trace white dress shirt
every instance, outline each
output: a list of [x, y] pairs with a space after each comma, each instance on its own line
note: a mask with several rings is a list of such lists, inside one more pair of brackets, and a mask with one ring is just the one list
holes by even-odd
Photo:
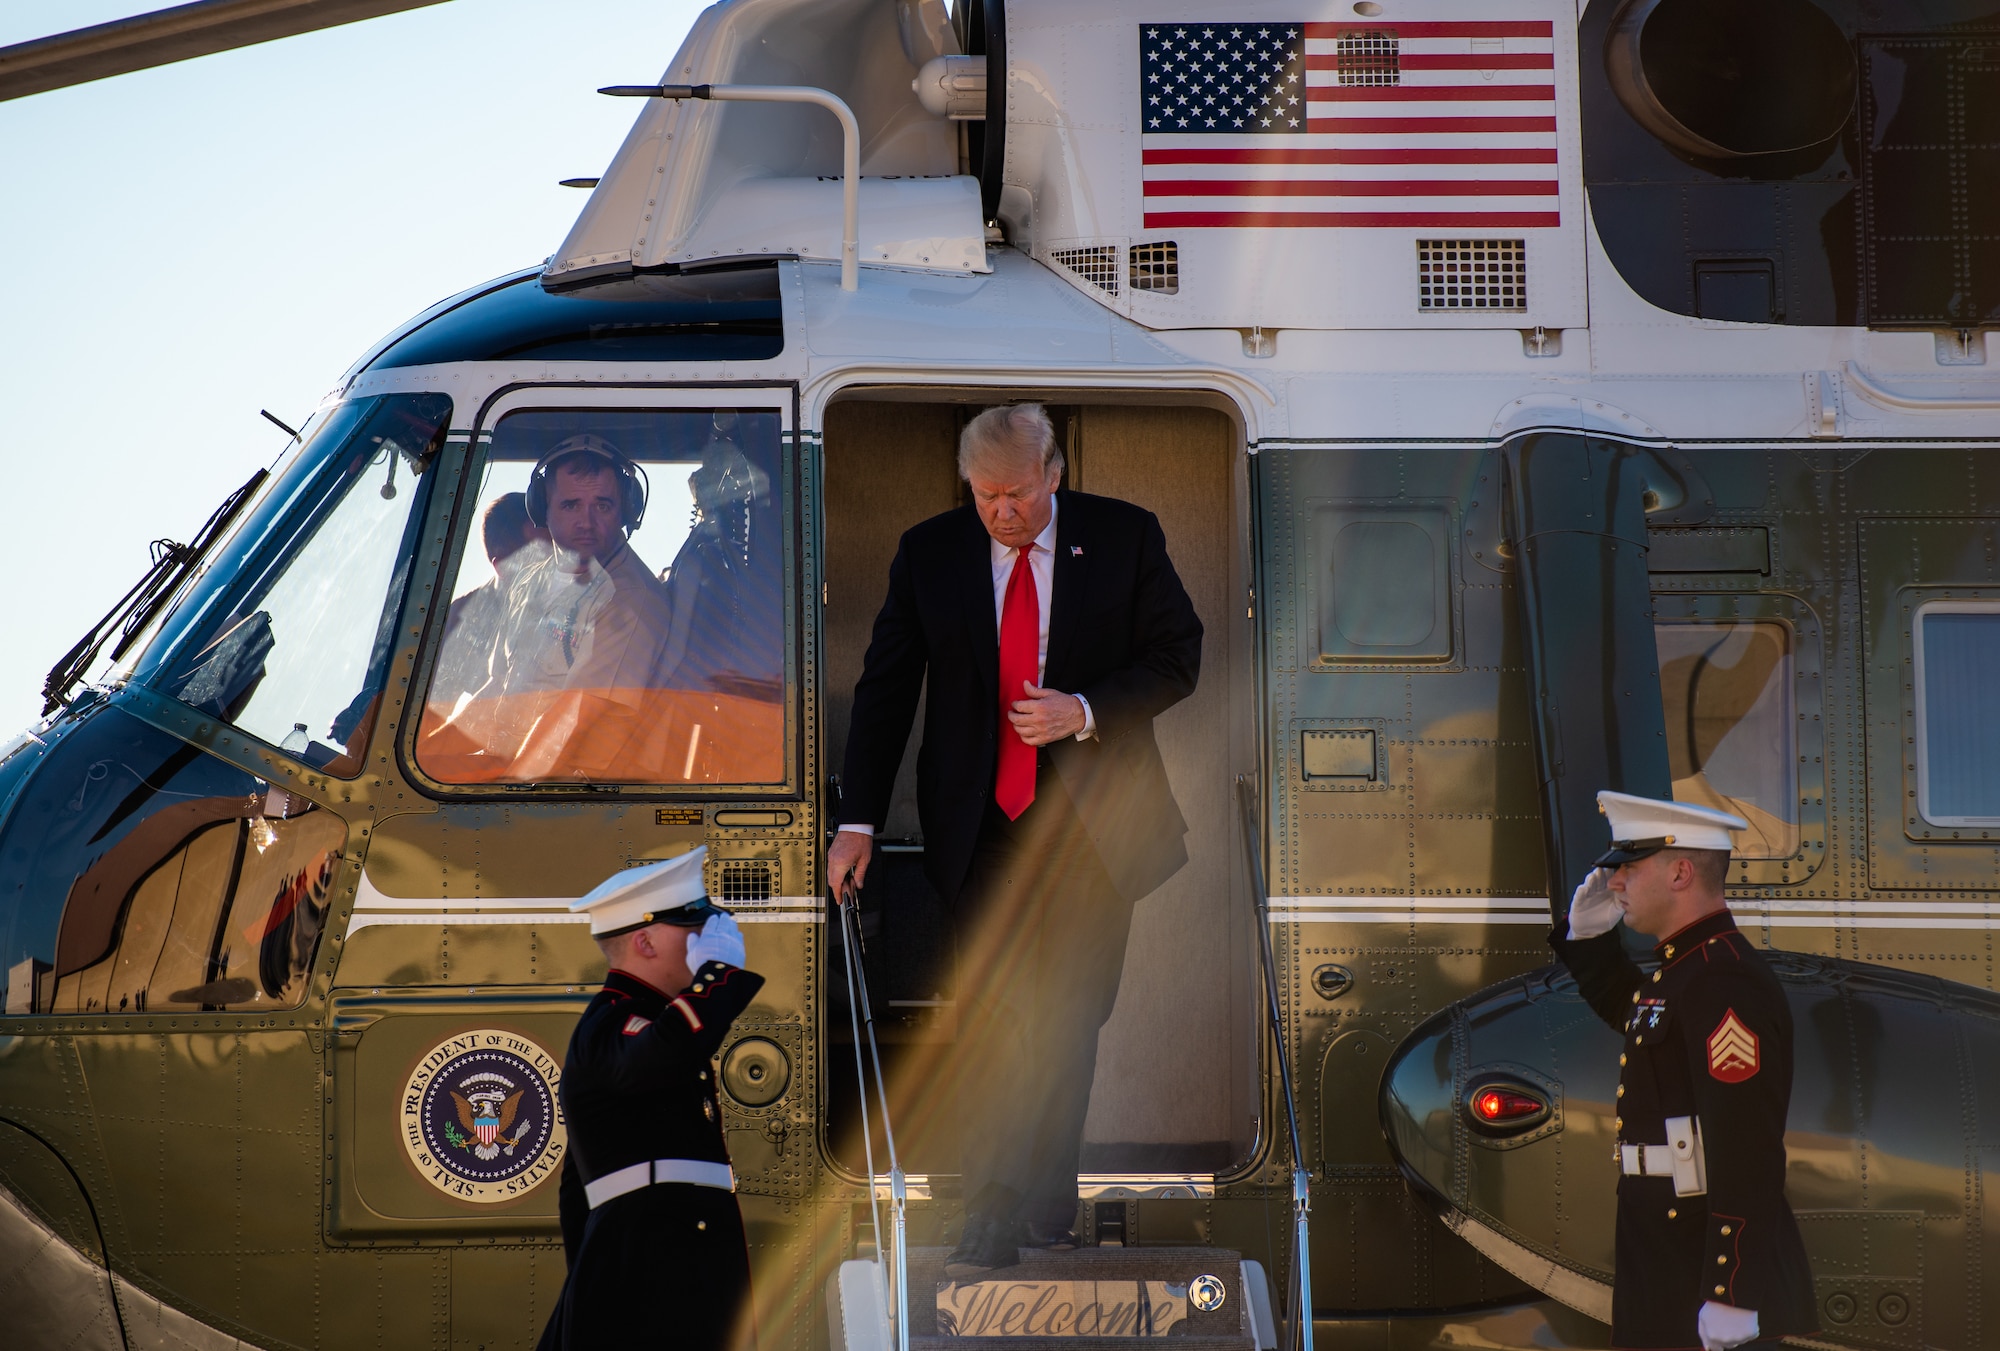
[[[1030, 551], [1029, 564], [1036, 590], [1039, 622], [1038, 635], [1036, 683], [1040, 685], [1046, 669], [1053, 576], [1053, 563], [1057, 532], [1056, 519], [1056, 504], [1052, 500], [1050, 520], [1045, 528], [1028, 547]], [[1018, 550], [1004, 545], [988, 536], [994, 593], [996, 634], [1004, 624], [1005, 596], [1013, 574]], [[1004, 692], [1009, 699], [1018, 697], [1018, 692]]]
[[[1029, 566], [1035, 584], [1038, 605], [1037, 686], [1041, 685], [1046, 671], [1053, 578], [1054, 553], [1057, 536], [1057, 502], [1052, 498], [1049, 523], [1029, 546]], [[1003, 621], [1006, 591], [1014, 570], [1017, 550], [989, 537], [997, 634]], [[1094, 715], [1087, 700], [1078, 694], [1074, 696], [1083, 707], [1085, 726], [1076, 736], [1077, 740], [1094, 739], [1096, 735]], [[840, 830], [873, 835], [873, 824], [849, 824], [840, 826]], [[1009, 701], [1023, 696], [1013, 691], [1007, 695]]]
[[[1038, 611], [1037, 686], [1041, 685], [1045, 675], [1053, 582], [1054, 551], [1056, 546], [1058, 501], [1052, 497], [1050, 521], [1029, 546], [1029, 566], [1036, 586]], [[1004, 545], [988, 536], [995, 595], [996, 635], [1004, 621], [1005, 594], [1012, 575], [1018, 550]], [[1093, 739], [1096, 733], [1093, 713], [1086, 699], [1079, 694], [1073, 695], [1084, 708], [1085, 725], [1075, 739]]]

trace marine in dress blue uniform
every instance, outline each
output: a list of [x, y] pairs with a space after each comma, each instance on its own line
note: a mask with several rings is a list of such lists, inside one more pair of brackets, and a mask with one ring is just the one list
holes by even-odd
[[540, 1351], [589, 1351], [649, 1347], [694, 1351], [753, 1346], [747, 1249], [724, 1138], [712, 1061], [728, 1030], [765, 982], [745, 968], [741, 930], [704, 893], [701, 848], [673, 860], [619, 874], [571, 906], [590, 915], [593, 933], [613, 963], [604, 985], [581, 1016], [566, 1052], [561, 1098], [571, 1145], [560, 1197], [569, 1278], [539, 1344]]
[[[1797, 1223], [1785, 1198], [1785, 1129], [1792, 1077], [1792, 1025], [1789, 1005], [1763, 954], [1738, 931], [1721, 897], [1731, 832], [1747, 827], [1741, 818], [1699, 807], [1604, 792], [1598, 802], [1610, 821], [1613, 845], [1577, 892], [1552, 944], [1592, 1009], [1625, 1037], [1616, 1110], [1618, 1187], [1612, 1341], [1619, 1348], [1729, 1348], [1817, 1330], [1811, 1275]], [[1656, 935], [1657, 970], [1647, 971], [1628, 955], [1616, 927], [1621, 918], [1638, 931]]]

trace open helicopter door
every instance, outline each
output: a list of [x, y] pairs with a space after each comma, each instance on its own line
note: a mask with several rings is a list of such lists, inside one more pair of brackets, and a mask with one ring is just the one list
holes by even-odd
[[428, 532], [444, 552], [401, 732], [391, 749], [411, 787], [405, 807], [376, 821], [335, 978], [327, 1224], [330, 1243], [459, 1251], [466, 1242], [513, 1244], [505, 1258], [485, 1251], [451, 1320], [455, 1339], [487, 1327], [502, 1342], [545, 1317], [562, 1281], [556, 1182], [567, 1146], [557, 1090], [573, 1021], [602, 977], [605, 964], [570, 902], [616, 871], [709, 845], [709, 891], [745, 923], [751, 964], [771, 977], [765, 998], [744, 1016], [721, 1076], [728, 1131], [754, 1247], [767, 1216], [755, 1195], [799, 1160], [783, 1148], [805, 1062], [799, 1027], [765, 1011], [796, 996], [803, 943], [787, 926], [817, 919], [803, 893], [813, 823], [802, 799], [797, 674], [794, 389], [786, 384], [657, 387], [550, 384], [506, 387], [479, 410], [463, 475], [437, 498]]
[[[1250, 569], [1248, 482], [1241, 430], [1226, 402], [1200, 390], [1103, 391], [874, 387], [845, 392], [825, 409], [823, 434], [825, 765], [837, 771], [845, 752], [853, 690], [899, 537], [910, 525], [966, 502], [954, 462], [958, 433], [968, 418], [990, 404], [1035, 400], [1048, 406], [1065, 456], [1068, 487], [1136, 502], [1159, 516], [1175, 566], [1206, 628], [1197, 691], [1154, 722], [1173, 791], [1188, 822], [1189, 864], [1135, 908], [1116, 1009], [1103, 1030], [1081, 1165], [1079, 1233], [1102, 1244], [1232, 1244], [1208, 1219], [1215, 1182], [1259, 1155], [1262, 1113], [1257, 956], [1231, 790], [1235, 774], [1255, 769], [1248, 581]], [[861, 904], [865, 962], [901, 1156], [912, 1186], [912, 1244], [919, 1249], [956, 1237], [959, 1122], [947, 1108], [954, 1081], [979, 1069], [956, 1060], [958, 983], [981, 968], [923, 875], [923, 841], [915, 810], [914, 731]], [[866, 1169], [837, 952], [829, 951], [821, 988], [827, 990], [826, 1148], [836, 1166], [858, 1177]]]

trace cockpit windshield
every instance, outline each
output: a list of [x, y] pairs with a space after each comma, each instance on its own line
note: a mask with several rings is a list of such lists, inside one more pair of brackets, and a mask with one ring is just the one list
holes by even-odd
[[486, 457], [419, 730], [416, 761], [426, 774], [447, 785], [543, 782], [748, 784], [783, 782], [785, 648], [781, 420], [773, 409], [522, 411], [499, 421]]
[[298, 463], [248, 525], [225, 552], [225, 566], [210, 571], [231, 593], [218, 604], [196, 593], [208, 614], [191, 606], [199, 632], [182, 642], [161, 683], [164, 692], [340, 776], [353, 777], [380, 701], [396, 624], [452, 402], [441, 394], [386, 396], [340, 409], [309, 450], [330, 446], [327, 455]]

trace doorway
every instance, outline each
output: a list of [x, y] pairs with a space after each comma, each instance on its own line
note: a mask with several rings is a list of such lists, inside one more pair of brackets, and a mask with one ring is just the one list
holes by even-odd
[[[1045, 399], [1067, 462], [1065, 487], [1135, 502], [1159, 516], [1174, 565], [1205, 627], [1196, 693], [1155, 720], [1155, 730], [1175, 797], [1189, 825], [1187, 866], [1135, 907], [1116, 1010], [1103, 1030], [1081, 1165], [1085, 1174], [1219, 1174], [1248, 1159], [1258, 1144], [1260, 1032], [1254, 924], [1236, 820], [1233, 778], [1255, 770], [1252, 628], [1246, 612], [1250, 554], [1242, 435], [1233, 417], [1206, 396], [1062, 395]], [[969, 418], [993, 403], [1036, 398], [1036, 391], [869, 390], [829, 406], [824, 431], [825, 607], [823, 617], [826, 764], [836, 771], [844, 758], [853, 691], [899, 538], [915, 523], [969, 501], [954, 468], [958, 432]], [[959, 976], [949, 918], [922, 874], [922, 844], [915, 802], [916, 729], [905, 754], [862, 909], [864, 958], [903, 1166], [934, 1177], [957, 1173], [959, 1122], [924, 1084], [951, 1054]], [[825, 981], [828, 1145], [842, 1166], [864, 1172], [838, 926], [833, 925]]]

